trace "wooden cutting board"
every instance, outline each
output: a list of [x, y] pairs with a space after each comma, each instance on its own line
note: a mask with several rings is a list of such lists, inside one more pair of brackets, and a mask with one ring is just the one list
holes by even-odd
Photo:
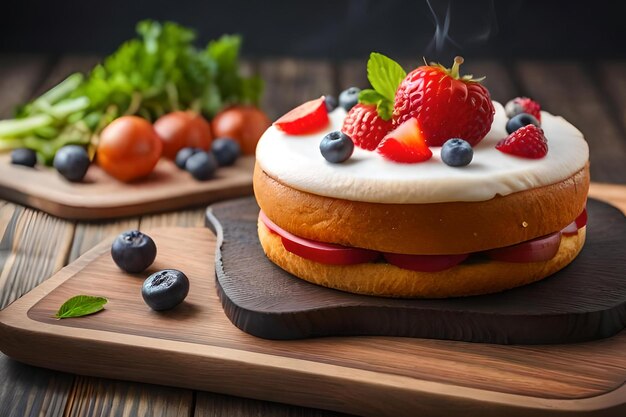
[[258, 206], [253, 196], [215, 204], [208, 210], [207, 219], [217, 232], [221, 243], [217, 258], [217, 288], [226, 314], [237, 327], [256, 336], [273, 339], [294, 339], [321, 336], [342, 336], [361, 335], [418, 337], [502, 344], [532, 344], [569, 343], [610, 337], [626, 327], [626, 218], [618, 208], [591, 198], [587, 203], [588, 221], [587, 234], [584, 248], [574, 261], [562, 270], [539, 282], [495, 294], [447, 299], [402, 299], [357, 295], [318, 286], [296, 278], [273, 263], [266, 257], [258, 241], [257, 232]]
[[30, 168], [12, 165], [8, 154], [0, 154], [0, 199], [5, 199], [41, 210], [62, 218], [85, 220], [93, 220], [138, 215], [206, 204], [217, 201], [252, 194], [252, 175], [254, 164], [254, 156], [245, 156], [239, 159], [234, 166], [219, 168], [214, 179], [207, 181], [197, 181], [188, 173], [177, 168], [172, 161], [161, 159], [153, 172], [145, 179], [127, 184], [118, 181], [108, 175], [95, 164], [91, 165], [83, 182], [79, 183], [71, 183], [62, 178], [54, 169], [46, 167]]
[[[222, 310], [215, 286], [214, 261], [216, 242], [212, 232], [203, 228], [183, 229], [176, 228], [148, 231], [158, 245], [158, 257], [150, 270], [138, 275], [127, 275], [116, 268], [109, 256], [110, 238], [62, 270], [0, 313], [0, 349], [13, 358], [31, 364], [73, 373], [183, 387], [372, 416], [426, 415], [431, 416], [555, 416], [570, 415], [623, 416], [626, 412], [626, 330], [610, 338], [590, 342], [562, 345], [509, 346], [426, 339], [385, 337], [335, 337], [282, 341], [257, 338], [241, 331], [230, 322]], [[163, 313], [152, 312], [141, 300], [140, 289], [143, 279], [152, 271], [165, 267], [184, 270], [191, 281], [191, 291], [186, 301], [174, 310]], [[110, 300], [104, 311], [89, 317], [59, 320], [51, 316], [67, 298], [80, 293], [105, 296]]]

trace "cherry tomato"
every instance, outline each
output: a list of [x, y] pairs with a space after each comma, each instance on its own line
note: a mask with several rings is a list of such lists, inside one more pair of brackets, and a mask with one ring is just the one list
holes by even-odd
[[110, 123], [101, 133], [96, 156], [97, 162], [104, 171], [117, 179], [125, 182], [146, 176], [152, 172], [161, 155], [163, 145], [151, 124], [145, 119], [135, 116], [123, 116]]
[[229, 137], [238, 141], [244, 154], [254, 154], [257, 143], [264, 132], [272, 123], [263, 111], [253, 106], [235, 106], [218, 113], [212, 122], [212, 127], [215, 137]]
[[170, 159], [175, 159], [177, 152], [186, 147], [199, 148], [209, 151], [213, 137], [211, 131], [211, 126], [207, 120], [199, 114], [189, 111], [185, 112], [181, 111], [175, 111], [159, 118], [154, 124], [154, 128], [161, 139], [163, 144], [163, 156]]

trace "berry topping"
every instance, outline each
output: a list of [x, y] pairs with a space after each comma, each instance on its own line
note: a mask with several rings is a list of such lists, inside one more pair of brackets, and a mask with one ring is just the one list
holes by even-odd
[[509, 101], [505, 106], [505, 110], [507, 117], [512, 118], [517, 115], [521, 113], [527, 113], [533, 116], [540, 122], [541, 120], [541, 113], [540, 115], [541, 108], [540, 104], [533, 100], [529, 98], [523, 97], [518, 97], [514, 99]]
[[522, 127], [531, 124], [540, 127], [540, 122], [533, 116], [527, 113], [521, 113], [509, 119], [506, 125], [506, 129], [509, 134], [512, 133]]
[[460, 57], [456, 57], [452, 68], [446, 68], [438, 64], [433, 64], [419, 67], [408, 74], [401, 82], [396, 92], [393, 113], [394, 124], [398, 125], [412, 118], [416, 118], [422, 130], [424, 139], [429, 146], [440, 146], [449, 138], [462, 137], [473, 146], [480, 142], [490, 130], [495, 111], [488, 90], [470, 75], [460, 76], [459, 69], [464, 60]]
[[341, 130], [352, 139], [355, 145], [367, 150], [374, 150], [379, 144], [384, 137], [393, 127], [391, 120], [383, 120], [379, 115], [377, 111], [376, 106], [372, 105], [358, 104], [350, 110], [345, 119]]
[[441, 151], [441, 157], [444, 163], [450, 166], [457, 167], [465, 166], [469, 164], [473, 157], [473, 149], [469, 143], [462, 139], [454, 138], [446, 141], [443, 145]]
[[185, 163], [185, 170], [189, 172], [196, 180], [204, 181], [213, 178], [218, 167], [218, 162], [212, 153], [203, 152], [199, 152], [190, 156]]
[[343, 132], [337, 131], [333, 131], [325, 136], [320, 143], [320, 150], [322, 155], [328, 162], [335, 163], [340, 163], [345, 161], [350, 158], [354, 150], [354, 144], [351, 138]]
[[328, 112], [330, 112], [334, 110], [338, 107], [338, 103], [336, 98], [334, 96], [330, 95], [326, 95], [325, 98], [325, 103], [327, 111]]
[[213, 141], [211, 150], [215, 157], [217, 161], [219, 166], [228, 166], [233, 165], [241, 153], [241, 148], [239, 144], [236, 140], [226, 137], [222, 137], [224, 138], [219, 138]]
[[329, 121], [324, 97], [319, 97], [321, 98], [309, 101], [293, 109], [274, 122], [274, 126], [286, 133], [295, 135], [312, 133], [327, 126]]
[[25, 148], [19, 148], [11, 151], [11, 163], [15, 165], [20, 165], [30, 167], [34, 167], [37, 162], [37, 156], [35, 151], [31, 149]]
[[350, 87], [340, 93], [339, 98], [339, 105], [347, 111], [350, 111], [358, 102], [361, 89], [354, 87]]
[[497, 143], [496, 148], [501, 152], [526, 158], [535, 159], [543, 158], [548, 153], [548, 145], [542, 129], [530, 124], [519, 129]]
[[376, 150], [385, 158], [396, 162], [405, 163], [414, 163], [426, 161], [431, 158], [432, 153], [425, 141], [416, 118], [411, 118], [404, 122], [391, 132], [385, 136]]

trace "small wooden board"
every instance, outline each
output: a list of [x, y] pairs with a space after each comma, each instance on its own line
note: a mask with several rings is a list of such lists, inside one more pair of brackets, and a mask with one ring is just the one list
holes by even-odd
[[357, 295], [318, 286], [299, 279], [275, 265], [264, 254], [257, 237], [257, 220], [259, 209], [254, 198], [250, 197], [215, 204], [207, 211], [207, 218], [222, 240], [217, 259], [217, 286], [226, 314], [237, 327], [256, 336], [272, 339], [293, 339], [324, 336], [340, 336], [361, 335], [418, 337], [504, 344], [533, 344], [568, 343], [610, 337], [626, 327], [626, 218], [618, 209], [592, 198], [587, 205], [589, 219], [585, 246], [577, 258], [568, 266], [552, 276], [534, 284], [495, 294], [451, 299], [398, 299]]
[[177, 168], [171, 160], [161, 159], [153, 172], [147, 178], [127, 184], [118, 181], [108, 175], [95, 164], [91, 165], [83, 182], [79, 183], [71, 183], [62, 178], [54, 169], [46, 167], [30, 168], [12, 165], [8, 154], [0, 154], [0, 198], [35, 208], [62, 218], [86, 220], [93, 220], [138, 215], [206, 204], [217, 201], [252, 194], [252, 175], [254, 164], [254, 156], [242, 156], [234, 166], [219, 168], [214, 179], [207, 181], [198, 181], [192, 178], [190, 174]]
[[[157, 259], [149, 271], [134, 276], [123, 273], [112, 262], [109, 252], [112, 237], [0, 312], [0, 349], [13, 358], [31, 364], [73, 373], [183, 387], [372, 416], [523, 416], [560, 416], [564, 415], [623, 416], [626, 412], [626, 330], [608, 339], [576, 344], [536, 346], [506, 346], [426, 339], [382, 337], [338, 337], [283, 341], [260, 339], [238, 330], [225, 316], [216, 293], [214, 271], [215, 238], [207, 228], [149, 230], [158, 247]], [[143, 278], [152, 271], [165, 267], [182, 269], [190, 278], [191, 290], [187, 300], [174, 310], [163, 313], [152, 312], [142, 301], [140, 291]], [[51, 316], [68, 297], [81, 293], [105, 296], [110, 300], [104, 311], [90, 317], [56, 320]]]

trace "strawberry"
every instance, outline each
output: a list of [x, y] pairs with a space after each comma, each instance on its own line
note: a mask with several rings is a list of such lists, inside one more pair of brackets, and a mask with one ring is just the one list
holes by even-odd
[[506, 103], [505, 110], [507, 117], [511, 118], [521, 113], [525, 113], [530, 114], [536, 118], [540, 123], [541, 119], [541, 108], [540, 104], [533, 100], [529, 98], [523, 97], [518, 97]]
[[296, 135], [312, 133], [325, 127], [329, 124], [328, 114], [325, 103], [325, 99], [323, 96], [318, 99], [309, 101], [293, 109], [274, 122], [274, 126], [286, 133]]
[[512, 133], [508, 136], [497, 143], [496, 149], [504, 153], [531, 159], [539, 159], [545, 157], [548, 151], [548, 145], [542, 129], [531, 124], [520, 128]]
[[480, 84], [480, 80], [475, 80], [470, 76], [459, 76], [459, 67], [463, 62], [462, 57], [456, 57], [452, 68], [448, 69], [438, 64], [433, 64], [419, 67], [408, 74], [401, 82], [396, 92], [393, 113], [393, 122], [398, 125], [412, 118], [417, 118], [426, 142], [430, 146], [441, 146], [447, 140], [451, 138], [462, 138], [473, 146], [480, 142], [490, 130], [495, 111], [488, 90]]
[[367, 150], [375, 150], [378, 145], [383, 138], [392, 128], [392, 120], [384, 120], [379, 116], [375, 105], [357, 104], [350, 110], [345, 119], [341, 131], [350, 137], [355, 145]]
[[425, 141], [418, 122], [416, 118], [411, 118], [401, 124], [395, 129], [384, 137], [376, 150], [385, 158], [396, 162], [407, 163], [414, 163], [426, 161], [431, 158], [432, 153]]

